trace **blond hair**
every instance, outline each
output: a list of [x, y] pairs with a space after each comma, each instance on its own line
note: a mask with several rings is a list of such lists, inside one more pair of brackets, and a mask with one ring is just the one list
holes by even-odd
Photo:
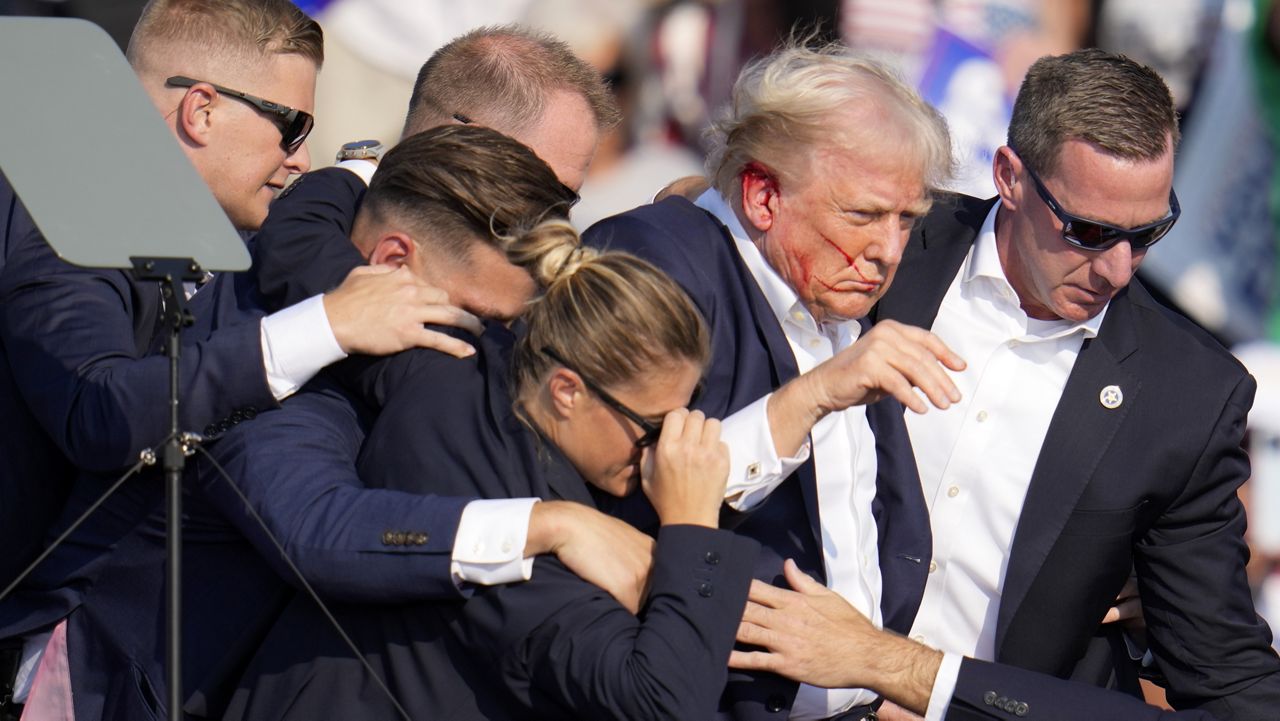
[[[707, 173], [723, 196], [732, 197], [742, 172], [756, 161], [784, 177], [798, 175], [797, 162], [807, 155], [799, 150], [838, 147], [854, 148], [869, 143], [905, 142], [905, 160], [918, 163], [927, 188], [938, 188], [952, 173], [950, 137], [943, 117], [885, 66], [869, 58], [856, 56], [838, 43], [811, 49], [793, 41], [774, 53], [745, 67], [734, 86], [731, 103], [713, 122], [707, 133], [712, 146], [707, 158]], [[892, 123], [880, 123], [880, 127], [851, 127], [858, 111], [874, 109], [890, 117]]]
[[680, 287], [654, 265], [626, 253], [611, 251], [577, 258], [563, 265], [523, 317], [528, 330], [515, 347], [513, 365], [517, 397], [527, 396], [556, 364], [544, 351], [549, 350], [572, 364], [574, 369], [604, 387], [620, 387], [685, 360], [704, 368], [710, 357], [709, 334], [699, 311]]
[[137, 73], [171, 73], [173, 59], [225, 67], [252, 67], [272, 55], [297, 54], [311, 61], [318, 67], [323, 63], [323, 37], [321, 27], [288, 0], [152, 0], [144, 8], [132, 34], [127, 51], [127, 58]]

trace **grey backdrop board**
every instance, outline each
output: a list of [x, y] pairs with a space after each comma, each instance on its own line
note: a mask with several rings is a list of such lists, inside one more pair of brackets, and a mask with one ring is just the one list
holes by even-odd
[[210, 272], [247, 270], [251, 258], [234, 228], [178, 145], [115, 43], [97, 26], [82, 20], [34, 18], [0, 18], [0, 167], [58, 256], [76, 265], [99, 268], [130, 268], [130, 257], [161, 258], [192, 258]]

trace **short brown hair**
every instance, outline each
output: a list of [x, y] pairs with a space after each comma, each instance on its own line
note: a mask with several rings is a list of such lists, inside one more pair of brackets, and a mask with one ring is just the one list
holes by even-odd
[[[216, 61], [241, 62], [258, 60], [274, 54], [297, 54], [313, 62], [318, 67], [323, 63], [323, 37], [321, 27], [288, 0], [151, 0], [144, 8], [131, 36], [127, 52], [128, 60], [139, 73], [148, 70], [149, 62], [160, 62], [159, 53], [178, 52], [187, 57], [209, 57]], [[154, 68], [161, 72], [172, 72], [167, 68]]]
[[1056, 171], [1062, 144], [1072, 139], [1085, 141], [1120, 159], [1154, 161], [1176, 147], [1179, 139], [1178, 120], [1172, 96], [1163, 79], [1153, 70], [1124, 56], [1092, 48], [1058, 56], [1046, 56], [1036, 61], [1027, 72], [1015, 101], [1009, 126], [1008, 145], [1038, 174], [1048, 176]]
[[551, 169], [526, 146], [487, 127], [466, 125], [440, 126], [404, 139], [385, 155], [371, 183], [356, 220], [398, 226], [412, 232], [416, 241], [431, 244], [441, 252], [463, 259], [478, 240], [520, 257], [512, 261], [529, 268], [536, 280], [539, 274], [534, 266], [547, 251], [528, 252], [527, 247], [562, 244], [576, 249], [579, 240], [567, 220], [574, 194], [560, 183]]
[[588, 104], [600, 129], [607, 129], [617, 124], [621, 117], [615, 101], [598, 72], [574, 54], [566, 44], [547, 34], [512, 25], [479, 28], [458, 37], [435, 52], [420, 69], [411, 98], [404, 131], [405, 137], [438, 125], [450, 123], [459, 116], [513, 135], [534, 124], [543, 116], [549, 94], [557, 89], [579, 93]]

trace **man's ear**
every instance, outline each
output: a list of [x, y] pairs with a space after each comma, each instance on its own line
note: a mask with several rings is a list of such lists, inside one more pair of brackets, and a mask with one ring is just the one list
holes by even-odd
[[580, 405], [584, 388], [580, 378], [576, 373], [563, 367], [558, 367], [551, 372], [546, 382], [553, 412], [558, 419], [565, 419], [572, 415], [575, 409]]
[[775, 172], [756, 162], [747, 163], [740, 175], [742, 195], [742, 206], [745, 217], [754, 228], [762, 232], [768, 232], [776, 219], [780, 196], [780, 182]]
[[398, 267], [411, 264], [417, 252], [417, 247], [412, 238], [402, 232], [389, 232], [383, 234], [375, 243], [369, 257], [369, 264], [374, 265], [388, 265], [394, 267]]
[[197, 83], [186, 91], [177, 109], [176, 120], [181, 137], [198, 146], [207, 146], [211, 140], [210, 136], [213, 125], [212, 110], [219, 99], [217, 92], [207, 83]]
[[1023, 200], [1023, 193], [1026, 184], [1018, 182], [1024, 167], [1020, 158], [1009, 146], [1000, 146], [993, 157], [993, 179], [998, 194], [1004, 207], [1011, 212], [1017, 211]]

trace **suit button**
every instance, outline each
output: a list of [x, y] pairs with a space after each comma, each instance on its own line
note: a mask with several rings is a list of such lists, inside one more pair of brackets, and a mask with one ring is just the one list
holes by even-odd
[[1018, 717], [1022, 717], [1026, 716], [1029, 711], [1029, 705], [1024, 702], [1019, 702], [1015, 708], [1013, 713]]
[[698, 590], [699, 595], [705, 598], [709, 598], [713, 595], [714, 591], [712, 584], [705, 582], [699, 585]]
[[390, 531], [387, 531], [383, 533], [381, 538], [383, 545], [394, 545], [395, 541], [394, 533]]
[[989, 691], [984, 694], [983, 699], [985, 704], [990, 706], [994, 704], [997, 698], [997, 694], [993, 691]]
[[766, 710], [771, 713], [776, 713], [783, 710], [786, 701], [784, 696], [780, 694], [773, 694], [768, 697], [766, 701]]
[[203, 435], [207, 437], [215, 436], [218, 432], [216, 425], [211, 423], [204, 428]]
[[717, 552], [713, 551], [709, 551], [704, 555], [704, 560], [707, 564], [712, 566], [720, 564], [720, 556]]
[[258, 413], [257, 409], [251, 406], [247, 407], [243, 410], [243, 415], [246, 420], [251, 420], [256, 417]]
[[394, 540], [396, 545], [405, 545], [407, 540], [407, 534], [403, 532], [398, 532], [394, 534]]
[[425, 545], [428, 540], [428, 535], [424, 533], [418, 533], [413, 535], [413, 541], [414, 545], [421, 546]]

